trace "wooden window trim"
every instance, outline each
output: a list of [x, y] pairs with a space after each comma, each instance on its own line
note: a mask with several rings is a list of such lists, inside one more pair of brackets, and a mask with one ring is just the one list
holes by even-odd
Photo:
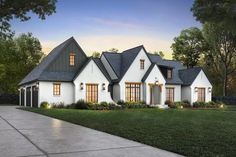
[[92, 83], [87, 83], [86, 86], [86, 102], [88, 102], [97, 103], [98, 101], [98, 84]]
[[140, 69], [142, 69], [142, 71], [145, 67], [145, 60], [144, 59], [140, 59]]
[[71, 66], [75, 66], [75, 53], [70, 53], [69, 58], [69, 65]]
[[[167, 79], [172, 79], [173, 75], [173, 70], [171, 69], [167, 69]], [[169, 70], [170, 72], [170, 77], [169, 77], [168, 73], [169, 75]]]
[[60, 96], [61, 94], [61, 83], [53, 83], [53, 95], [56, 96]]
[[141, 101], [141, 83], [125, 83], [125, 100], [131, 102], [136, 102]]
[[[171, 101], [171, 102], [174, 102], [174, 97], [175, 97], [175, 88], [172, 87], [166, 87], [166, 101]], [[173, 95], [171, 99], [171, 94], [170, 94], [170, 91], [172, 91], [173, 90], [173, 94], [172, 94]], [[169, 90], [169, 94], [167, 94], [167, 90]], [[168, 98], [168, 99], [167, 98]], [[171, 100], [172, 99], [172, 100]]]
[[198, 88], [196, 89], [198, 89], [197, 94], [197, 101], [200, 102], [205, 102], [206, 98], [206, 89], [202, 87]]

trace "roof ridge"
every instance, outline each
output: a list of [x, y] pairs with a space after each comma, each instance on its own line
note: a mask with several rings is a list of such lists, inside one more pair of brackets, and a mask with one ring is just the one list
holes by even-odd
[[121, 52], [122, 53], [129, 51], [133, 49], [135, 49], [141, 47], [143, 48], [145, 46], [142, 45], [137, 46], [132, 48], [130, 48]]

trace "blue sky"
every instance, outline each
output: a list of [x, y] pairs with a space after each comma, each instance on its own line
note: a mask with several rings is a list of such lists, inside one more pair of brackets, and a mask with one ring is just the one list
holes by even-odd
[[166, 52], [166, 57], [170, 58], [171, 51], [170, 47], [174, 37], [178, 36], [181, 30], [194, 26], [199, 27], [201, 26], [199, 22], [196, 22], [190, 10], [193, 0], [58, 0], [56, 7], [56, 13], [46, 18], [46, 20], [39, 20], [34, 14], [28, 22], [21, 22], [18, 20], [13, 20], [11, 24], [17, 35], [21, 33], [32, 32], [35, 37], [38, 37], [43, 47], [43, 51], [47, 53], [53, 48], [68, 38], [73, 36], [81, 46], [87, 54], [91, 54], [91, 52], [96, 51], [102, 52], [114, 47], [119, 49], [120, 51], [143, 44], [148, 51], [162, 51]]

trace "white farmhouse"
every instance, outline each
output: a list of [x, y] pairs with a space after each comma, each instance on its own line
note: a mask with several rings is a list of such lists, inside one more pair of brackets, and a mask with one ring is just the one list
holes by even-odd
[[177, 61], [162, 59], [159, 55], [155, 55], [147, 52], [143, 46], [132, 48], [121, 53], [107, 52], [103, 52], [100, 58], [87, 57], [84, 52], [73, 37], [53, 49], [43, 61], [35, 68], [19, 83], [20, 89], [20, 105], [24, 106], [39, 107], [41, 102], [46, 101], [50, 103], [58, 103], [62, 102], [66, 104], [70, 104], [82, 99], [86, 101], [95, 103], [104, 101], [109, 102], [116, 102], [120, 100], [135, 102], [144, 101], [148, 104], [157, 105], [164, 105], [165, 101], [179, 101], [188, 100], [191, 104], [196, 101], [201, 101], [206, 102], [211, 101], [211, 96], [212, 86], [204, 72], [200, 67], [188, 69]]

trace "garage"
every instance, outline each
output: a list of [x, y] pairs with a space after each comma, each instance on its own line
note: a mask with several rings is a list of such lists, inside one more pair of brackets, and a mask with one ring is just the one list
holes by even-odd
[[32, 86], [32, 104], [33, 102], [32, 106], [34, 107], [38, 107], [38, 88], [36, 86]]
[[27, 87], [26, 90], [26, 106], [29, 106], [30, 108], [31, 104], [31, 87]]

